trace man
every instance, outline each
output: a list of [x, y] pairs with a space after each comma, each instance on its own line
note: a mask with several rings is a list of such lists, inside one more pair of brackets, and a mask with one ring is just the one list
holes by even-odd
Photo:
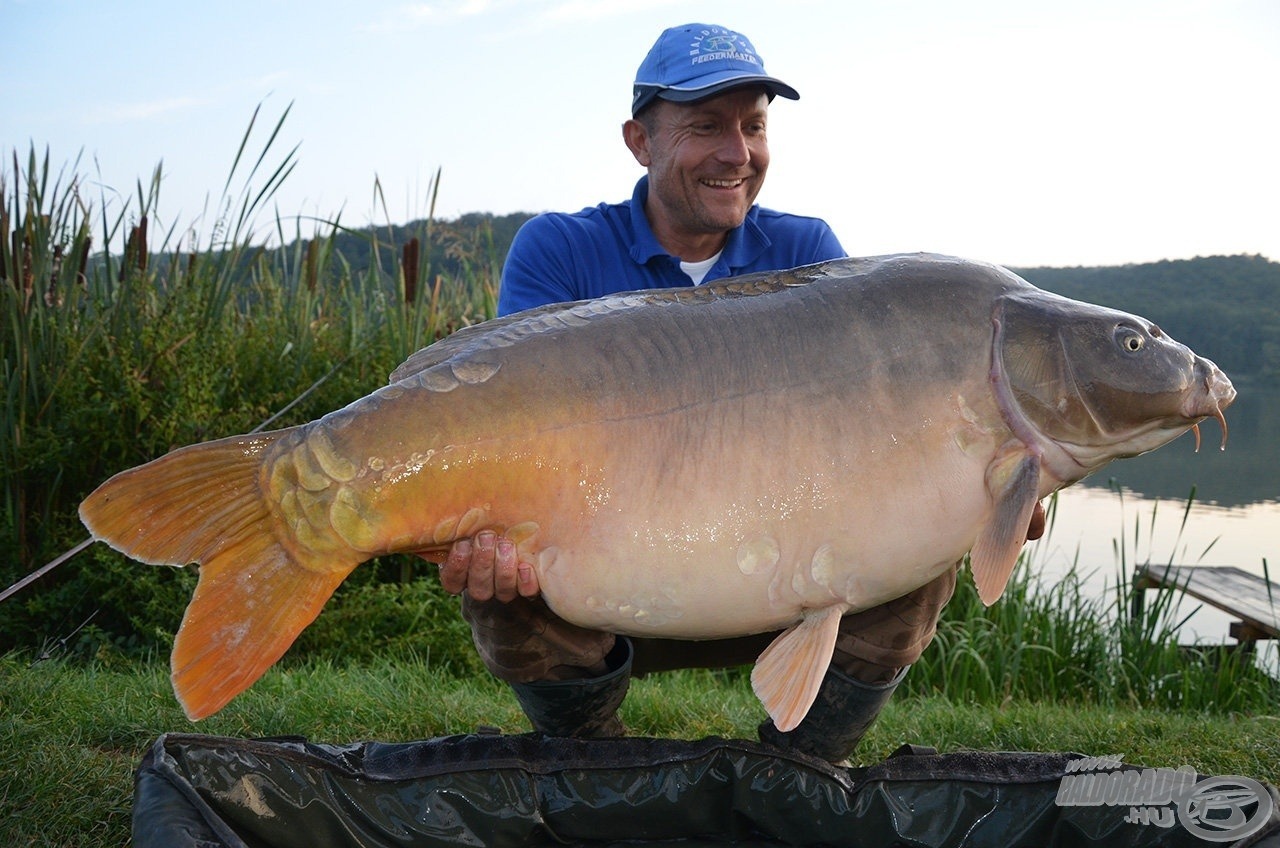
[[719, 27], [691, 25], [665, 30], [640, 67], [634, 88], [633, 117], [622, 125], [624, 142], [648, 174], [637, 183], [631, 202], [594, 207], [574, 215], [546, 214], [529, 221], [516, 236], [504, 267], [499, 306], [500, 315], [548, 303], [584, 299], [622, 291], [681, 286], [759, 270], [778, 270], [846, 255], [831, 229], [822, 221], [753, 207], [770, 163], [765, 128], [769, 103], [774, 95], [797, 99], [795, 90], [766, 74], [747, 38]]
[[[646, 172], [629, 202], [596, 206], [575, 214], [543, 214], [529, 221], [517, 234], [504, 267], [498, 312], [506, 314], [537, 306], [631, 290], [692, 285], [742, 273], [789, 268], [846, 255], [829, 226], [821, 220], [775, 212], [754, 205], [770, 162], [766, 135], [768, 106], [775, 96], [798, 100], [797, 91], [765, 72], [761, 59], [745, 36], [720, 27], [692, 24], [665, 30], [641, 64], [635, 80], [631, 119], [623, 123], [623, 140]], [[518, 562], [513, 542], [488, 532], [457, 543], [440, 572], [445, 589], [463, 595], [463, 609], [486, 667], [510, 684], [535, 729], [554, 736], [618, 736], [625, 731], [616, 714], [632, 677], [678, 667], [724, 667], [752, 662], [777, 633], [705, 642], [626, 638], [578, 627], [554, 616], [538, 596], [537, 576], [529, 564]], [[935, 632], [937, 618], [955, 588], [955, 570], [900, 599], [844, 618], [830, 667], [814, 705], [798, 728], [783, 734], [769, 720], [759, 728], [762, 740], [833, 761], [845, 760]]]

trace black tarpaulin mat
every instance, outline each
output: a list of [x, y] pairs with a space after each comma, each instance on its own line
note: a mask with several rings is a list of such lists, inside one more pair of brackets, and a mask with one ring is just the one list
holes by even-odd
[[695, 742], [638, 738], [584, 741], [525, 736], [455, 736], [408, 743], [315, 744], [301, 739], [254, 740], [169, 733], [156, 741], [136, 775], [133, 821], [135, 848], [309, 848], [351, 846], [741, 845], [750, 846], [828, 845], [861, 848], [892, 846], [1206, 846], [1226, 844], [1280, 847], [1280, 797], [1272, 787], [1246, 779], [1218, 778], [1088, 760], [1073, 754], [903, 752], [871, 767], [845, 769], [747, 741], [708, 739]]

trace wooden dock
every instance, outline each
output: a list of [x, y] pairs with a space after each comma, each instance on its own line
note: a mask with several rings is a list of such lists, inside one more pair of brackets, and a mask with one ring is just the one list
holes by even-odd
[[1133, 610], [1135, 616], [1141, 614], [1143, 597], [1146, 589], [1169, 587], [1177, 589], [1227, 613], [1237, 619], [1230, 624], [1229, 632], [1245, 649], [1251, 649], [1256, 641], [1263, 639], [1280, 639], [1280, 584], [1270, 583], [1261, 576], [1230, 566], [1201, 566], [1146, 565], [1135, 568]]

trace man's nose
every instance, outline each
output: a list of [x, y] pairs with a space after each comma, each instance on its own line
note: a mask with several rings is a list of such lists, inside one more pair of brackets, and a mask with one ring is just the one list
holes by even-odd
[[751, 157], [751, 151], [746, 134], [739, 130], [730, 130], [723, 133], [717, 152], [718, 158], [726, 163], [741, 166], [750, 161]]

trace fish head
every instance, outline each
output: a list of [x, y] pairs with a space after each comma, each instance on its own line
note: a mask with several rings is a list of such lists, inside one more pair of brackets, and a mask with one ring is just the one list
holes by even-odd
[[1199, 446], [1198, 422], [1210, 416], [1221, 422], [1225, 447], [1226, 423], [1222, 412], [1237, 396], [1230, 380], [1214, 362], [1197, 354], [1162, 331], [1154, 322], [1131, 314], [1065, 298], [1033, 288], [1003, 297], [997, 309], [992, 374], [1002, 412], [1016, 435], [1030, 445], [1039, 447], [1052, 475], [1065, 483], [1080, 479], [1111, 460], [1147, 452], [1194, 428]]

